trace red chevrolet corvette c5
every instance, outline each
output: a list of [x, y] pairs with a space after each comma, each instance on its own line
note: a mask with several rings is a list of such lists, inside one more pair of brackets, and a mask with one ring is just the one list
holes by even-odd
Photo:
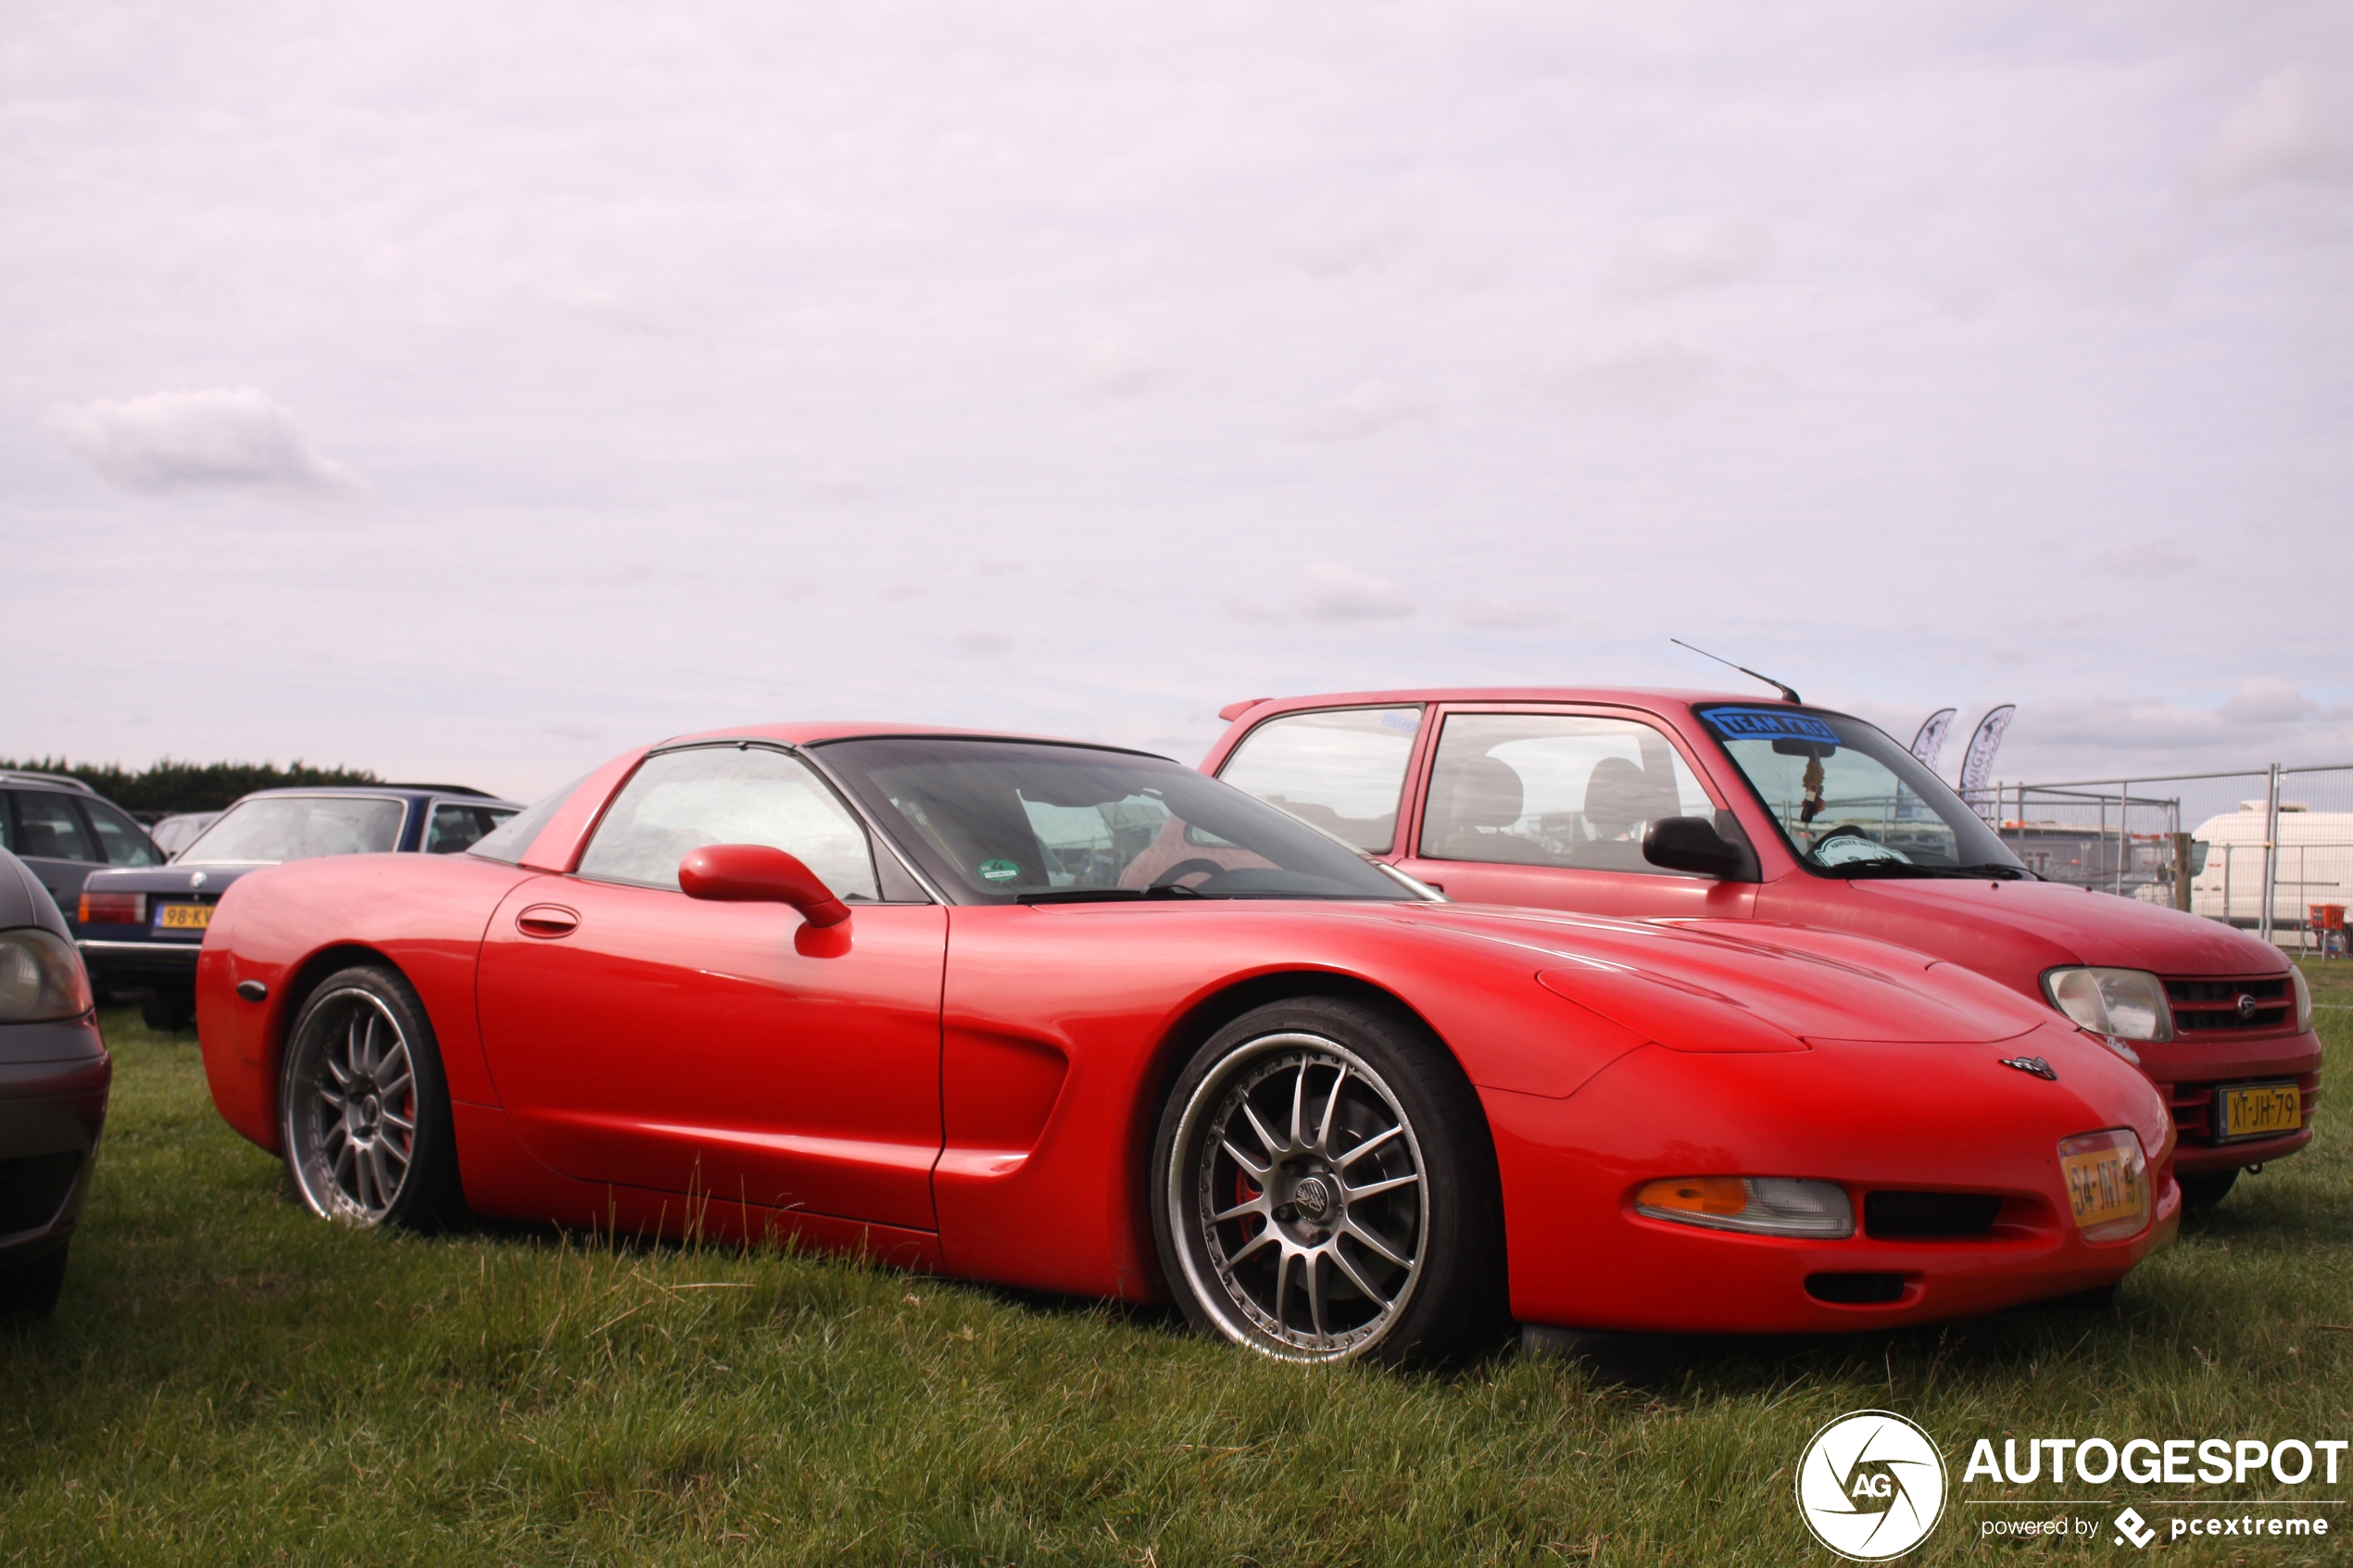
[[1749, 922], [1653, 923], [1453, 904], [1245, 793], [1167, 759], [1116, 748], [964, 733], [804, 723], [693, 735], [621, 757], [456, 857], [346, 856], [255, 871], [220, 903], [198, 963], [199, 1035], [216, 1105], [246, 1137], [283, 1157], [308, 1206], [346, 1222], [429, 1226], [465, 1210], [641, 1231], [801, 1240], [1008, 1286], [1177, 1302], [1193, 1321], [1268, 1355], [1302, 1361], [1445, 1354], [1513, 1318], [1579, 1329], [1807, 1332], [1909, 1323], [2108, 1286], [2172, 1236], [2179, 1207], [2167, 1110], [2143, 1074], [2061, 1018], [1971, 972], [1858, 937]]

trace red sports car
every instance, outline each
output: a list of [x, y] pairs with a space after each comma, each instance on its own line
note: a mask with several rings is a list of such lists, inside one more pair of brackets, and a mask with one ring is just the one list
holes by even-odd
[[455, 857], [352, 856], [257, 870], [228, 891], [205, 937], [198, 972], [199, 1034], [216, 1104], [234, 1127], [284, 1158], [308, 1207], [350, 1223], [429, 1225], [462, 1211], [749, 1239], [782, 1236], [1009, 1286], [1178, 1302], [1192, 1320], [1268, 1355], [1301, 1361], [1443, 1355], [1504, 1322], [1602, 1330], [1823, 1331], [1912, 1323], [2108, 1286], [2172, 1236], [2179, 1208], [2166, 1108], [2142, 1073], [2058, 1015], [1969, 972], [1851, 935], [1732, 922], [1663, 925], [1453, 904], [1271, 806], [1167, 759], [1106, 746], [873, 725], [769, 725], [685, 738], [623, 756]]

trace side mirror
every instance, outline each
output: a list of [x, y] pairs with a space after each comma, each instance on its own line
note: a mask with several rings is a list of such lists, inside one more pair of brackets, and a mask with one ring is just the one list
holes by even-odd
[[1663, 868], [1724, 879], [1741, 878], [1748, 869], [1749, 856], [1743, 847], [1728, 842], [1707, 820], [1694, 817], [1678, 817], [1655, 820], [1648, 825], [1643, 841], [1643, 856], [1650, 863]]
[[848, 921], [851, 912], [802, 861], [788, 853], [766, 845], [714, 845], [693, 850], [679, 862], [679, 887], [691, 898], [714, 901], [763, 901], [787, 904], [799, 910], [811, 927], [831, 927]]

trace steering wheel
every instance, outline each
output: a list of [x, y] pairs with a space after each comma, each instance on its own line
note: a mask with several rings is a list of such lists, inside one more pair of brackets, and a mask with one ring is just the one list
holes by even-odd
[[1218, 862], [1205, 858], [1197, 857], [1181, 860], [1164, 871], [1148, 884], [1148, 891], [1174, 886], [1179, 878], [1198, 872], [1204, 872], [1214, 875], [1220, 874], [1229, 869]]

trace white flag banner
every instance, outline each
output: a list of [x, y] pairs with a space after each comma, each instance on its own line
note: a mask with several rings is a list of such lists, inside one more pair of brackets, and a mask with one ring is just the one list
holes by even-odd
[[1969, 741], [1962, 766], [1959, 787], [1964, 793], [1982, 789], [1990, 779], [1994, 756], [2016, 710], [2015, 706], [2007, 704], [1993, 709], [1981, 720]]
[[1923, 721], [1909, 748], [1912, 755], [1932, 772], [1938, 769], [1943, 746], [1957, 710], [1952, 707], [1935, 711]]

